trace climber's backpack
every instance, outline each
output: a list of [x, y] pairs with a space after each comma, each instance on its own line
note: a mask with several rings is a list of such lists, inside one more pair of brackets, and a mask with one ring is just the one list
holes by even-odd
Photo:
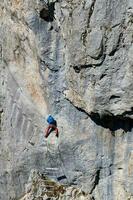
[[55, 124], [56, 121], [55, 120], [50, 114], [47, 119], [47, 122], [50, 124]]

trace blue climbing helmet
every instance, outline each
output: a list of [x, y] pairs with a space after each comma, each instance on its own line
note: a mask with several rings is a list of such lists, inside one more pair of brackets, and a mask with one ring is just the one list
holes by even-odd
[[47, 122], [50, 124], [55, 124], [56, 121], [55, 120], [50, 114], [47, 118]]

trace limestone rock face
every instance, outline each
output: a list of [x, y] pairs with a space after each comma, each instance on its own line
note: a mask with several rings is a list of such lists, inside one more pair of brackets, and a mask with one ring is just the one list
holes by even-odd
[[[0, 2], [0, 120], [0, 200], [4, 200], [23, 199], [25, 194], [25, 185], [28, 181], [29, 174], [32, 169], [37, 169], [42, 174], [46, 173], [49, 178], [54, 177], [55, 182], [61, 185], [66, 184], [70, 187], [76, 187], [90, 195], [93, 200], [133, 200], [133, 77], [133, 0], [63, 0], [59, 1], [55, 0], [5, 0]], [[47, 126], [46, 121], [47, 114], [52, 114], [57, 121], [60, 134], [60, 138], [55, 138], [55, 134], [51, 133], [50, 137], [46, 140], [44, 137], [44, 130]], [[38, 187], [36, 191], [40, 191]]]
[[57, 183], [52, 180], [49, 179], [41, 174], [36, 170], [32, 170], [27, 184], [26, 187], [26, 191], [23, 197], [22, 197], [18, 200], [27, 200], [36, 199], [34, 200], [41, 199], [45, 200], [49, 199], [53, 200], [57, 199], [62, 200], [83, 200], [91, 200], [91, 197], [83, 192], [82, 190], [77, 188], [71, 187], [67, 187], [64, 185], [57, 184]]

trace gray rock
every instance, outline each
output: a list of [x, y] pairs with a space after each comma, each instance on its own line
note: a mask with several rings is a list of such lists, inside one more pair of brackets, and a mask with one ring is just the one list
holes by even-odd
[[[133, 27], [132, 23], [133, 5], [132, 1], [120, 0], [117, 1], [97, 0], [50, 1], [49, 4], [45, 1], [5, 1], [0, 3], [0, 83], [0, 161], [0, 200], [19, 199], [25, 194], [25, 185], [28, 180], [29, 174], [32, 169], [36, 169], [43, 173], [49, 173], [49, 177], [54, 176], [55, 181], [59, 180], [62, 184], [66, 183], [71, 186], [75, 185], [87, 193], [90, 193], [93, 199], [98, 200], [127, 200], [133, 198], [132, 163], [132, 145], [133, 139], [132, 135], [133, 127], [133, 83], [132, 78], [133, 72], [132, 68], [133, 62], [132, 56], [133, 52], [132, 39], [132, 33]], [[60, 136], [57, 140], [53, 131], [47, 141], [44, 137], [44, 132], [47, 126], [46, 121], [46, 117], [50, 113], [57, 119]], [[58, 168], [58, 172], [47, 171], [48, 168]], [[39, 196], [41, 189], [37, 188]], [[72, 187], [70, 193], [72, 198]]]

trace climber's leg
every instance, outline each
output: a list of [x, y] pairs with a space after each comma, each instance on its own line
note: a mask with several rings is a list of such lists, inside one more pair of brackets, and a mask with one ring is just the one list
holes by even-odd
[[60, 136], [59, 135], [58, 128], [54, 125], [50, 124], [46, 130], [45, 138], [46, 137], [47, 138], [50, 134], [51, 132], [55, 130], [56, 134], [56, 137]]
[[47, 129], [46, 128], [46, 132], [45, 137], [47, 138], [50, 134], [51, 132], [55, 130], [55, 126], [53, 125], [49, 125]]
[[56, 137], [59, 137], [59, 132], [57, 126], [55, 130], [56, 134]]
[[45, 137], [47, 138], [51, 132], [50, 131], [51, 127], [49, 125], [46, 130]]

